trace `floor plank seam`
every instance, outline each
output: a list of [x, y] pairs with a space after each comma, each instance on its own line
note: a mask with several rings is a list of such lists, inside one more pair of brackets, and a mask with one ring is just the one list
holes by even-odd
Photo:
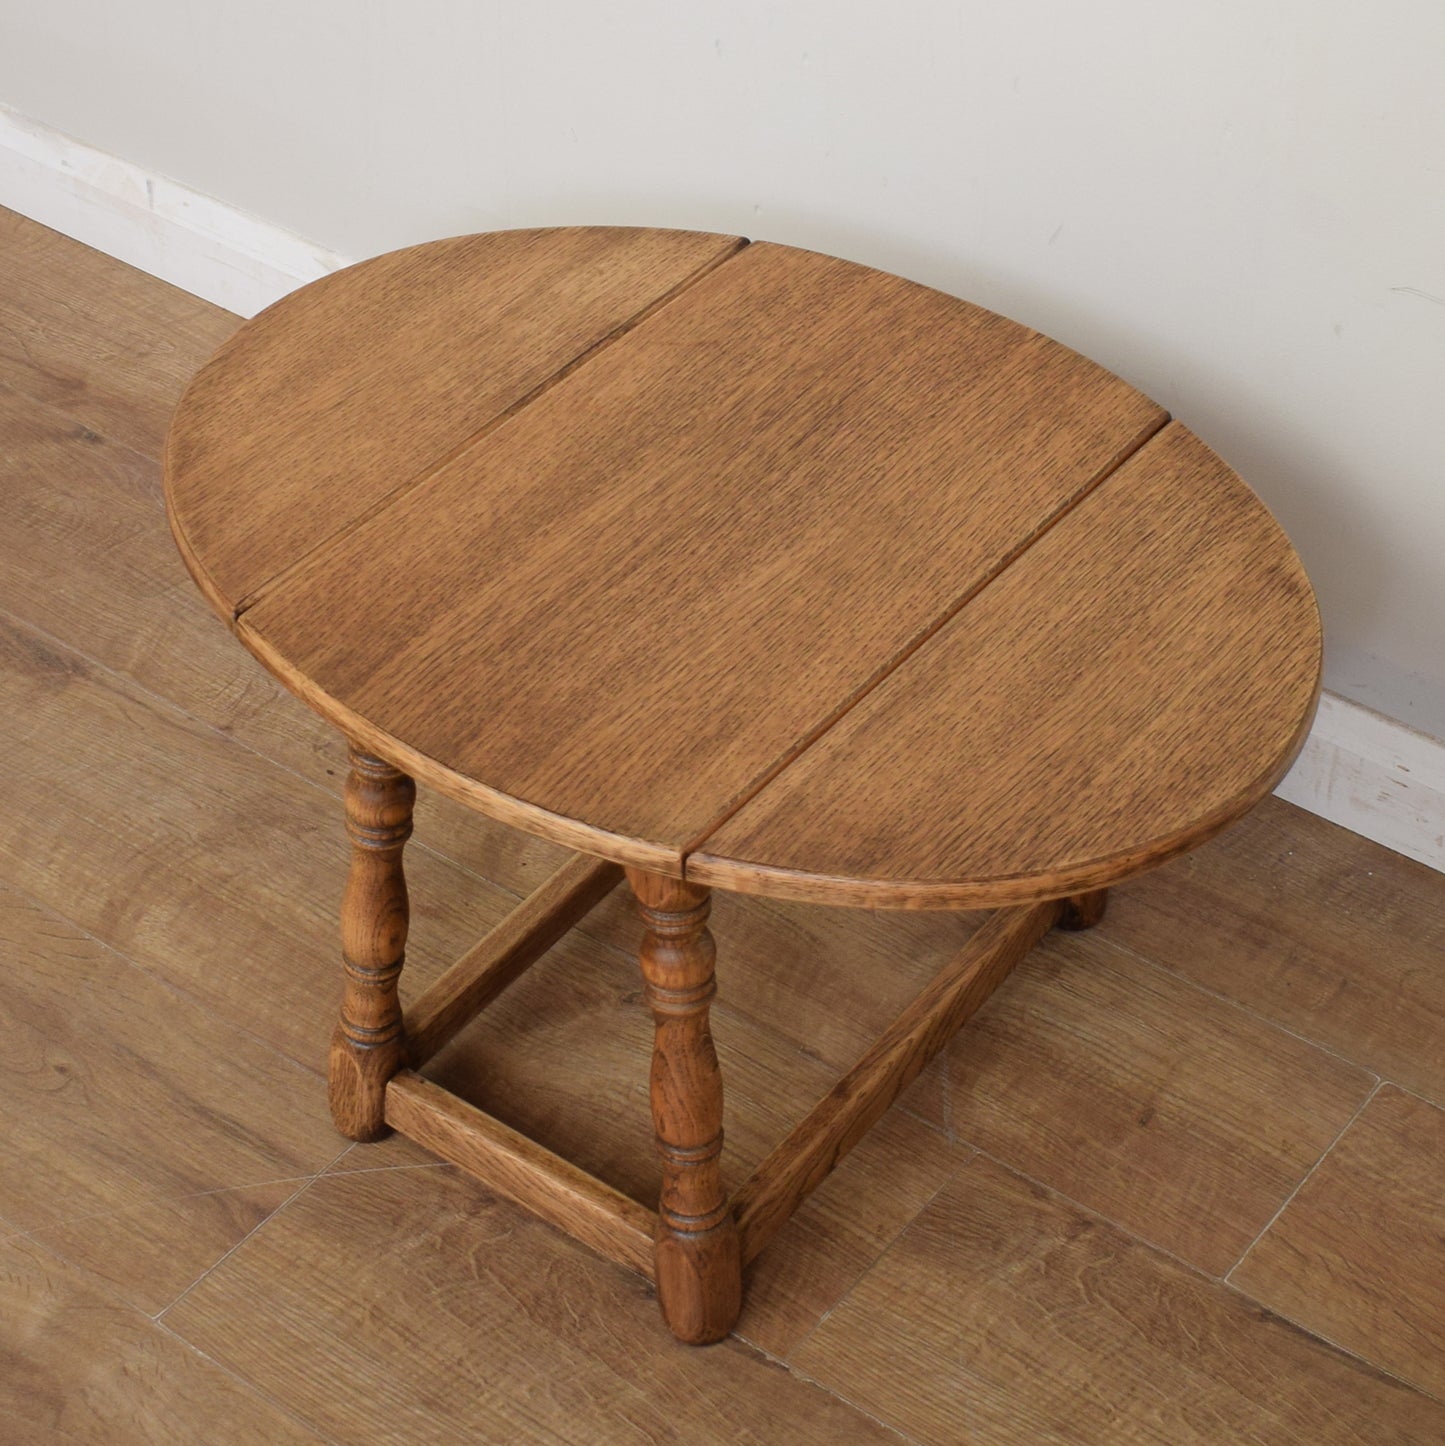
[[261, 1230], [280, 1215], [347, 1153], [349, 1146], [341, 1149], [322, 1171], [304, 1180], [299, 1187], [226, 1251], [160, 1311], [151, 1318], [158, 1323], [188, 1296], [217, 1269], [227, 1261]]
[[957, 1136], [953, 1125], [952, 1114], [950, 1055], [953, 1040], [959, 1038], [963, 1031], [960, 1031], [947, 1041], [937, 1055], [939, 1063], [941, 1094], [940, 1103], [943, 1133], [950, 1143], [957, 1143]]
[[[1375, 1067], [1342, 1053], [1333, 1047], [1298, 1031], [1230, 995], [1211, 988], [1145, 953], [1111, 937], [1102, 928], [1095, 930], [1095, 940], [1106, 947], [1158, 970], [1174, 980], [1322, 1053], [1343, 1064], [1364, 1072], [1381, 1081], [1390, 1082]], [[1439, 1103], [1421, 1095], [1430, 1103]]]
[[249, 1394], [275, 1407], [288, 1419], [294, 1421], [329, 1446], [348, 1446], [348, 1443], [334, 1441], [303, 1420], [290, 1408], [280, 1401], [273, 1398], [220, 1361], [213, 1359], [156, 1317], [151, 1316], [124, 1296], [106, 1277], [84, 1266], [75, 1265], [43, 1241], [33, 1240], [35, 1247], [61, 1265], [80, 1272], [91, 1289], [110, 1301], [120, 1310], [145, 1322], [146, 1326], [155, 1329], [179, 1343], [191, 1354], [213, 1366]]
[[735, 1330], [734, 1336], [771, 1363], [781, 1368], [793, 1378], [845, 1405], [849, 1410], [870, 1421], [910, 1446], [926, 1446], [919, 1439], [909, 1435], [897, 1426], [885, 1420], [849, 1399], [836, 1390], [810, 1376], [787, 1360]]
[[1109, 1217], [1042, 1179], [1023, 1170], [1002, 1157], [966, 1140], [958, 1142], [973, 1149], [977, 1154], [997, 1165], [1012, 1175], [1116, 1231], [1143, 1248], [1166, 1258], [1195, 1275], [1216, 1283], [1224, 1283], [1223, 1277], [1211, 1275], [1208, 1271], [1167, 1248], [1145, 1237], [1130, 1227]]
[[1386, 1082], [1377, 1076], [1374, 1084], [1366, 1097], [1333, 1138], [1310, 1168], [1289, 1193], [1287, 1197], [1230, 1268], [1221, 1278], [1228, 1284], [1232, 1284], [1232, 1277], [1288, 1207], [1359, 1118]]
[[[985, 1150], [974, 1146], [975, 1152], [1016, 1176], [1106, 1225], [1148, 1250], [1169, 1259], [1192, 1275], [1220, 1286], [1250, 1305], [1287, 1324], [1292, 1329], [1372, 1371], [1385, 1376], [1433, 1401], [1445, 1402], [1431, 1391], [1407, 1379], [1291, 1318], [1285, 1313], [1250, 1295], [1227, 1278], [1213, 1275], [1169, 1250], [1146, 1239], [1127, 1227], [1104, 1216], [1052, 1186], [1020, 1170]], [[1378, 1080], [1370, 1095], [1324, 1153], [1329, 1153], [1385, 1082]], [[1269, 1228], [1268, 1224], [1246, 1251], [1245, 1256]], [[1291, 1200], [1306, 1181], [1302, 1180], [1290, 1196]], [[1282, 1205], [1271, 1220], [1270, 1226], [1286, 1206]], [[1231, 1275], [1243, 1260], [1242, 1256], [1230, 1270]]]
[[1381, 1086], [1387, 1085], [1433, 1109], [1445, 1112], [1445, 1104], [1417, 1090], [1406, 1086], [1387, 1077], [1380, 1077]]
[[[800, 1352], [835, 1311], [841, 1308], [857, 1287], [883, 1263], [901, 1243], [942, 1192], [967, 1170], [982, 1152], [971, 1146], [964, 1146], [970, 1152], [948, 1173], [944, 1179], [889, 1241], [873, 1260], [866, 1265], [832, 1304], [828, 1306], [808, 1330], [789, 1349], [790, 1358]], [[789, 1369], [795, 1369], [789, 1361]]]
[[348, 1446], [348, 1444], [326, 1434], [318, 1427], [301, 1416], [281, 1398], [274, 1396], [240, 1374], [219, 1358], [210, 1355], [157, 1317], [151, 1322], [156, 1328], [190, 1353], [220, 1372], [247, 1393], [271, 1406], [287, 1419], [293, 1422], [326, 1446]]
[[897, 1104], [889, 1108], [898, 1110], [902, 1114], [950, 1143], [958, 1143], [939, 1122], [929, 1119], [910, 1106], [903, 1104]]
[[1345, 1346], [1316, 1330], [1305, 1326], [1285, 1312], [1258, 1300], [1228, 1281], [1223, 1281], [1223, 1285], [1234, 1294], [1254, 1307], [1265, 1311], [1271, 1316], [1311, 1339], [1318, 1341], [1333, 1351], [1396, 1383], [1402, 1387], [1445, 1407], [1445, 1397], [1383, 1365]]
[[[423, 1171], [457, 1169], [446, 1161], [439, 1160], [408, 1164], [373, 1166], [359, 1166], [351, 1169], [337, 1170], [333, 1167], [351, 1151], [346, 1152], [313, 1179], [339, 1179], [344, 1180], [355, 1176], [406, 1171]], [[464, 1172], [458, 1171], [459, 1178], [468, 1178]]]

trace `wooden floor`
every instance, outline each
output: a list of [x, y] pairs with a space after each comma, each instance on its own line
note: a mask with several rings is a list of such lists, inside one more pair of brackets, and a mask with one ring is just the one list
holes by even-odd
[[[737, 1336], [705, 1351], [673, 1343], [645, 1286], [399, 1141], [349, 1148], [329, 1127], [319, 1071], [339, 989], [333, 916], [344, 871], [337, 742], [236, 647], [184, 576], [163, 524], [157, 460], [169, 407], [235, 318], [17, 217], [0, 212], [0, 675], [6, 806], [0, 812], [0, 972], [6, 1040], [0, 1072], [0, 1439], [6, 1442], [1036, 1442], [1445, 1442], [1445, 878], [1274, 800], [1222, 840], [1118, 891], [1098, 931], [1050, 937], [760, 1258]], [[720, 1002], [713, 1017], [728, 1091], [728, 1174], [736, 1183], [968, 934], [969, 917], [833, 911], [718, 897]], [[616, 894], [430, 1067], [436, 1077], [643, 1201], [656, 1186], [645, 1089], [650, 1034], [631, 951], [638, 926]], [[426, 798], [409, 855], [416, 907], [405, 991], [413, 995], [552, 868], [555, 850]]]

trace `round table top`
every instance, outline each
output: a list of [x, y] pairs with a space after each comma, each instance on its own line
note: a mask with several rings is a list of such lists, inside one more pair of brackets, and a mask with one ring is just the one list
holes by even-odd
[[378, 257], [300, 289], [242, 327], [195, 379], [175, 414], [164, 465], [171, 526], [193, 576], [245, 644], [292, 690], [366, 749], [487, 814], [578, 850], [712, 885], [785, 897], [886, 907], [996, 907], [1104, 886], [1203, 842], [1271, 790], [1301, 746], [1318, 696], [1322, 641], [1314, 596], [1294, 551], [1264, 506], [1219, 458], [1136, 389], [1064, 346], [992, 313], [894, 276], [813, 252], [703, 233], [577, 227], [458, 237]]

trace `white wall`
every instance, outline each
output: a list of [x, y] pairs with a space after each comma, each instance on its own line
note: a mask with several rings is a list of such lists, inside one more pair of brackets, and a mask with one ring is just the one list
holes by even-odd
[[685, 0], [255, 0], [236, 6], [185, 0], [0, 0], [0, 102], [353, 256], [464, 229], [579, 221], [648, 222], [731, 231], [820, 248], [904, 273], [1021, 318], [1096, 357], [1150, 392], [1233, 462], [1273, 507], [1300, 548], [1322, 597], [1329, 636], [1329, 687], [1445, 738], [1445, 401], [1445, 11], [1436, 0], [1092, 0], [930, 0], [689, 3]]

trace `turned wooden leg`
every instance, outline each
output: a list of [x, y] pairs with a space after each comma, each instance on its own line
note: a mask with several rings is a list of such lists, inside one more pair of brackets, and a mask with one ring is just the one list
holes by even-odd
[[709, 1004], [715, 992], [713, 940], [706, 926], [710, 905], [710, 890], [680, 880], [629, 868], [627, 875], [640, 904], [645, 930], [640, 952], [647, 999], [657, 1025], [651, 1072], [651, 1104], [663, 1173], [656, 1242], [656, 1284], [663, 1317], [678, 1339], [699, 1345], [725, 1338], [736, 1321], [741, 1307], [741, 1264], [738, 1232], [720, 1177], [723, 1099], [721, 1077], [709, 1025]]
[[1103, 918], [1107, 903], [1108, 889], [1100, 889], [1069, 897], [1063, 900], [1063, 906], [1057, 924], [1059, 928], [1072, 931], [1082, 931], [1093, 927]]
[[353, 747], [345, 792], [346, 824], [353, 855], [340, 915], [345, 983], [340, 1019], [332, 1039], [329, 1063], [329, 1098], [334, 1121], [340, 1133], [359, 1141], [375, 1140], [388, 1132], [383, 1118], [386, 1083], [403, 1066], [405, 1047], [397, 986], [403, 963], [410, 911], [401, 854], [413, 827], [414, 780], [388, 764]]

